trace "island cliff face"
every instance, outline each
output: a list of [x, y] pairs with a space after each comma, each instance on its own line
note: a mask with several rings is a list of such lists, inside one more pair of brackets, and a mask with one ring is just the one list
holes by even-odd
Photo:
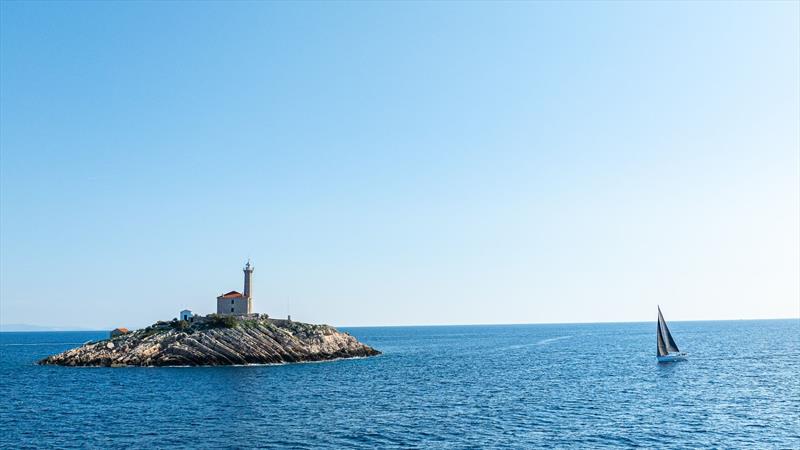
[[270, 319], [263, 315], [254, 314], [241, 317], [209, 315], [205, 317], [195, 317], [191, 323], [185, 321], [159, 322], [149, 327], [102, 341], [86, 343], [82, 346], [44, 359], [37, 363], [44, 365], [81, 366], [179, 366], [269, 364], [326, 360], [380, 355], [380, 352], [360, 342], [350, 335], [327, 325], [315, 325], [283, 320]]

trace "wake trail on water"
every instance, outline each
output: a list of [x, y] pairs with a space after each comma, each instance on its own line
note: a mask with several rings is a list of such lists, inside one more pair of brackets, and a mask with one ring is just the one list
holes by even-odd
[[533, 345], [542, 345], [549, 344], [549, 343], [561, 340], [570, 338], [573, 336], [560, 336], [562, 337], [557, 337], [545, 339], [537, 342]]
[[551, 338], [544, 339], [536, 342], [524, 344], [510, 346], [499, 349], [504, 351], [509, 350], [538, 346], [545, 345], [561, 340], [572, 338], [573, 336], [563, 336]]

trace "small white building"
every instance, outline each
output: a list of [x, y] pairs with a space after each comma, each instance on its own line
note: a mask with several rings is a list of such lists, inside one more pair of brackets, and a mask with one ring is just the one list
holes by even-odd
[[180, 311], [179, 320], [181, 320], [190, 321], [193, 316], [192, 312], [187, 309], [185, 310]]

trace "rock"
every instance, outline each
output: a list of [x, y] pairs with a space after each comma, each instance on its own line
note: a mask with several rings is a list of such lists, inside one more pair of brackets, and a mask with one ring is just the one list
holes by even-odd
[[185, 322], [159, 322], [146, 328], [108, 340], [87, 343], [82, 346], [41, 360], [37, 364], [71, 366], [179, 366], [261, 364], [328, 360], [342, 358], [376, 356], [380, 352], [360, 342], [348, 334], [326, 325], [316, 325], [267, 318], [259, 315], [241, 316], [224, 316], [211, 315], [204, 317], [197, 316], [187, 329]]

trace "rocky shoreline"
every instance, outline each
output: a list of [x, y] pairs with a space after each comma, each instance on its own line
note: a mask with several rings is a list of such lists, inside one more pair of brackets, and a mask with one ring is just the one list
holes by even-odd
[[287, 363], [319, 361], [347, 358], [377, 356], [380, 352], [360, 342], [352, 336], [327, 325], [316, 325], [284, 320], [269, 319], [266, 315], [251, 314], [247, 316], [216, 316], [194, 317], [191, 322], [174, 320], [170, 322], [159, 322], [146, 328], [104, 340], [87, 343], [80, 347], [42, 359], [38, 364], [43, 365], [115, 367], [128, 366], [208, 366]]

